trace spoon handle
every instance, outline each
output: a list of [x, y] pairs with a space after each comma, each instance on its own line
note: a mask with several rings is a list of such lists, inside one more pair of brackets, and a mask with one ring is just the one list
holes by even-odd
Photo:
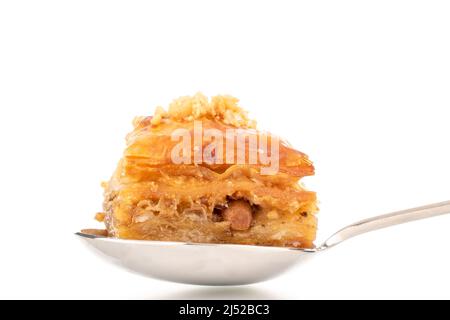
[[445, 201], [447, 202], [437, 203], [417, 208], [400, 211], [375, 217], [363, 220], [346, 227], [342, 229], [327, 239], [323, 245], [318, 249], [321, 250], [326, 249], [334, 246], [346, 240], [361, 234], [388, 227], [413, 221], [437, 216], [450, 213], [450, 201]]

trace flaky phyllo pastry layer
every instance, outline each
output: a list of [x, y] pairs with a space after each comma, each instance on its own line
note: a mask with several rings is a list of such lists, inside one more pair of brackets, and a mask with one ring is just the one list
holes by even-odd
[[[306, 155], [293, 149], [283, 142], [279, 144], [278, 150], [268, 147], [275, 144], [275, 136], [255, 130], [255, 124], [237, 104], [237, 99], [227, 96], [217, 96], [209, 100], [200, 93], [192, 97], [184, 97], [174, 101], [166, 111], [158, 106], [154, 117], [139, 117], [134, 120], [134, 129], [127, 137], [127, 147], [111, 180], [103, 184], [105, 191], [104, 212], [97, 214], [97, 220], [104, 221], [109, 236], [125, 239], [136, 239], [206, 243], [224, 243], [312, 248], [315, 239], [316, 227], [316, 193], [304, 189], [298, 182], [302, 177], [314, 174], [314, 167]], [[266, 151], [257, 146], [257, 153], [268, 156], [275, 150], [279, 153], [276, 170], [270, 174], [262, 174], [262, 169], [269, 167], [267, 162], [245, 163], [238, 159], [239, 154], [244, 154], [248, 159], [255, 146], [250, 142], [252, 138], [268, 141]], [[175, 149], [181, 140], [174, 139], [174, 130], [188, 132], [195, 136], [194, 129], [200, 125], [204, 132], [214, 129], [228, 138], [221, 141], [205, 136], [189, 145], [189, 149]], [[194, 161], [200, 150], [208, 149], [210, 156], [201, 163]], [[228, 142], [236, 141], [242, 133], [246, 138], [235, 144], [230, 155]], [[174, 150], [184, 156], [178, 161], [173, 160]], [[214, 139], [216, 148], [208, 148]], [[217, 151], [223, 146], [225, 151]]]

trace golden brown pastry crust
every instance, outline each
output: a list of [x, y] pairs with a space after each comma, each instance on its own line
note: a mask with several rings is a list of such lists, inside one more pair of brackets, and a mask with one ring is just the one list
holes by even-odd
[[[114, 175], [109, 182], [105, 183], [104, 220], [110, 236], [127, 239], [138, 239], [170, 241], [226, 243], [301, 247], [312, 248], [316, 230], [316, 194], [303, 189], [298, 182], [302, 177], [314, 174], [314, 167], [306, 155], [293, 149], [286, 144], [281, 144], [279, 150], [279, 173], [275, 175], [261, 175], [262, 164], [245, 165], [233, 163], [226, 163], [225, 154], [223, 164], [174, 164], [171, 158], [171, 151], [178, 142], [172, 141], [171, 134], [176, 129], [194, 130], [194, 120], [201, 120], [203, 129], [215, 129], [225, 133], [226, 129], [240, 128], [246, 135], [267, 136], [269, 144], [273, 136], [254, 130], [254, 124], [236, 104], [237, 100], [229, 97], [215, 97], [210, 101], [198, 95], [172, 104], [168, 112], [158, 109], [155, 117], [143, 117], [135, 119], [133, 131], [127, 137], [127, 147]], [[222, 211], [234, 201], [247, 201], [253, 210], [250, 226], [247, 230], [235, 230]], [[251, 147], [247, 142], [243, 150], [247, 155]], [[204, 148], [211, 141], [203, 141]], [[235, 155], [239, 151], [236, 144]]]

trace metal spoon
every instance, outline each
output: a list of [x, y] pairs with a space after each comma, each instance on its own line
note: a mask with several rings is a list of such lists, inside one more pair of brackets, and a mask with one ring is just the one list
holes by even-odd
[[379, 229], [416, 220], [437, 216], [450, 213], [450, 201], [392, 213], [364, 220], [343, 228], [329, 238], [320, 246], [314, 249], [305, 249], [241, 245], [223, 244], [206, 244], [114, 239], [83, 233], [75, 233], [97, 252], [101, 252], [103, 257], [131, 271], [153, 278], [181, 283], [200, 285], [242, 285], [260, 282], [276, 277], [299, 262], [311, 257], [318, 252], [326, 250], [352, 237]]

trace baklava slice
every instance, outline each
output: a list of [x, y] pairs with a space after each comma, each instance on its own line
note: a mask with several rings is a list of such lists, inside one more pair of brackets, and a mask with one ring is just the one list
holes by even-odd
[[153, 117], [139, 117], [134, 120], [134, 129], [127, 137], [127, 147], [110, 181], [103, 184], [105, 191], [104, 212], [97, 215], [97, 219], [105, 223], [108, 236], [124, 239], [130, 239], [208, 243], [221, 243], [312, 248], [316, 233], [316, 194], [303, 188], [299, 182], [302, 177], [314, 174], [314, 167], [306, 155], [293, 149], [289, 145], [270, 134], [256, 130], [255, 124], [237, 104], [237, 99], [227, 96], [217, 96], [209, 99], [200, 94], [190, 97], [183, 97], [174, 101], [166, 111], [158, 107]]

